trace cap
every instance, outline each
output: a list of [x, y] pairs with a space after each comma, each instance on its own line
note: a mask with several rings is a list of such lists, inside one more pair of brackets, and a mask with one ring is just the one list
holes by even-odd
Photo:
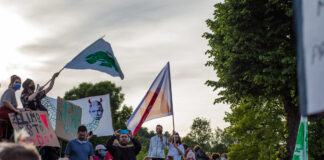
[[104, 145], [100, 144], [96, 146], [95, 149], [96, 150], [103, 149], [101, 150], [106, 150], [106, 147]]

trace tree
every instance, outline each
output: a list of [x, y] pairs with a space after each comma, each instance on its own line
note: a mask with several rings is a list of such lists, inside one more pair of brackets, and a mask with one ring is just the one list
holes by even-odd
[[231, 136], [228, 132], [228, 131], [220, 129], [221, 128], [217, 127], [213, 135], [213, 139], [211, 141], [211, 147], [212, 145], [210, 152], [227, 153], [229, 152], [229, 148], [233, 143]]
[[291, 159], [294, 150], [300, 118], [297, 100], [296, 60], [296, 52], [295, 37], [293, 29], [293, 17], [292, 0], [260, 0], [256, 1], [252, 0], [239, 1], [235, 0], [224, 0], [226, 2], [215, 4], [214, 19], [207, 20], [207, 25], [213, 33], [204, 33], [203, 37], [207, 39], [211, 48], [205, 53], [212, 59], [205, 64], [212, 67], [216, 70], [219, 81], [208, 80], [206, 84], [214, 88], [214, 90], [220, 89], [222, 90], [218, 93], [219, 97], [215, 99], [215, 103], [223, 102], [237, 105], [242, 102], [242, 98], [249, 97], [255, 99], [261, 98], [266, 101], [270, 101], [275, 99], [283, 105], [285, 115], [286, 119], [288, 135], [286, 139], [286, 146], [288, 153], [287, 159]]
[[191, 130], [189, 134], [183, 139], [184, 142], [190, 146], [199, 145], [204, 149], [207, 150], [210, 148], [210, 143], [212, 136], [212, 131], [210, 125], [210, 121], [209, 121], [204, 118], [196, 117], [198, 118], [195, 118], [192, 125], [191, 126]]
[[323, 138], [324, 132], [324, 117], [323, 115], [319, 115], [317, 116], [313, 116], [309, 117], [309, 154], [310, 160], [314, 159], [315, 160], [324, 159], [324, 136]]
[[231, 105], [232, 113], [226, 113], [225, 121], [229, 122], [231, 125], [226, 129], [231, 136], [233, 142], [230, 148], [229, 154], [232, 160], [249, 159], [259, 160], [270, 159], [276, 159], [276, 153], [284, 142], [285, 128], [285, 124], [283, 121], [284, 117], [283, 112], [283, 108], [280, 103], [276, 100], [265, 102], [261, 99], [258, 101], [248, 98], [243, 101], [237, 105]]
[[113, 83], [109, 81], [105, 81], [94, 84], [90, 83], [81, 83], [78, 87], [74, 87], [74, 88], [66, 92], [64, 96], [64, 99], [70, 100], [74, 100], [92, 96], [96, 96], [101, 95], [108, 94], [110, 95], [111, 115], [112, 115], [113, 127], [116, 130], [120, 128], [126, 128], [126, 123], [130, 116], [132, 112], [132, 107], [128, 107], [124, 105], [121, 110], [119, 110], [123, 101], [124, 101], [124, 95], [121, 91], [121, 87], [118, 87]]

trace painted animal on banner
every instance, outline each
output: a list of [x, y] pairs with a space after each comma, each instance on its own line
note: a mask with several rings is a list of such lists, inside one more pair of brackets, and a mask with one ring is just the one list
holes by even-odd
[[100, 98], [100, 101], [96, 100], [92, 102], [90, 98], [88, 101], [90, 105], [89, 108], [89, 113], [93, 119], [94, 120], [99, 120], [101, 119], [103, 115], [103, 111], [104, 111], [101, 102], [102, 104], [102, 98]]

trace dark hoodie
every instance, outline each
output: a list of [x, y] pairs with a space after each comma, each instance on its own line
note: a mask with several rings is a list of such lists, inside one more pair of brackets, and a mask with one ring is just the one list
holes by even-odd
[[113, 146], [113, 142], [115, 138], [116, 140], [116, 136], [112, 136], [108, 141], [106, 145], [106, 147], [109, 152], [113, 156], [114, 160], [136, 160], [136, 155], [140, 152], [141, 148], [141, 144], [140, 143], [137, 139], [133, 138], [131, 138], [131, 140], [134, 145], [135, 146], [130, 146], [126, 148], [123, 148], [119, 146]]

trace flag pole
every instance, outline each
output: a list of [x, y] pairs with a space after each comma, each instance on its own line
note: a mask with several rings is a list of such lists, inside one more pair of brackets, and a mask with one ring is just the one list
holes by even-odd
[[[45, 87], [48, 83], [52, 81], [52, 77], [48, 82], [43, 85], [42, 87]], [[64, 67], [58, 72], [59, 74], [64, 68]]]
[[172, 115], [173, 126], [173, 130], [175, 133], [175, 128], [174, 115], [174, 111]]

